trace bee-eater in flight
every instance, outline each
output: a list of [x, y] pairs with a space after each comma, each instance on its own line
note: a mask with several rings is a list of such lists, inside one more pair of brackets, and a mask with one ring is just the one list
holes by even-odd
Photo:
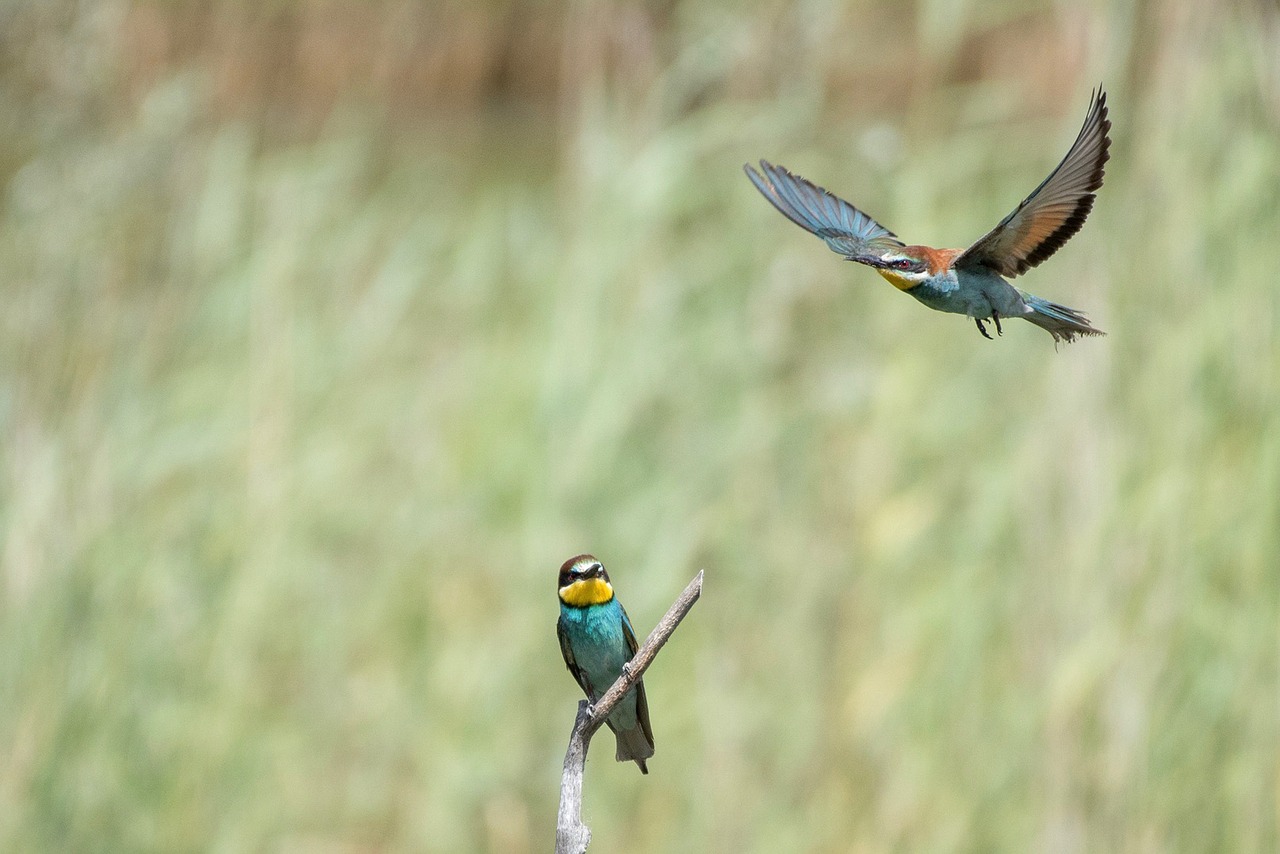
[[[585, 554], [568, 559], [560, 568], [558, 582], [560, 609], [557, 631], [564, 662], [593, 705], [608, 691], [637, 651], [638, 644], [627, 614], [615, 596], [609, 577], [601, 562], [591, 555]], [[654, 744], [643, 682], [639, 680], [605, 720], [616, 736], [616, 761], [635, 761], [643, 773], [648, 774], [645, 760], [654, 754]]]
[[971, 316], [984, 337], [991, 338], [983, 321], [992, 320], [998, 334], [1002, 334], [1001, 320], [1019, 316], [1048, 331], [1055, 341], [1073, 341], [1078, 335], [1102, 335], [1081, 312], [1022, 291], [1007, 282], [1047, 259], [1082, 227], [1102, 183], [1110, 141], [1106, 94], [1099, 88], [1073, 146], [1055, 170], [997, 226], [966, 249], [936, 249], [920, 245], [905, 245], [890, 231], [847, 202], [785, 168], [761, 161], [762, 174], [745, 165], [746, 173], [758, 190], [788, 219], [823, 239], [832, 250], [850, 260], [872, 267], [886, 280], [935, 310]]

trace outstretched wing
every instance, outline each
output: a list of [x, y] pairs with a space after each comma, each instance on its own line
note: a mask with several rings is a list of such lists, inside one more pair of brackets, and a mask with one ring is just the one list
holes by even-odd
[[832, 250], [851, 259], [861, 255], [878, 255], [904, 245], [894, 234], [880, 225], [868, 215], [824, 189], [782, 167], [760, 160], [762, 175], [749, 165], [744, 165], [745, 172], [755, 186], [782, 214], [801, 227], [823, 239]]
[[[637, 716], [643, 731], [650, 745], [654, 744], [654, 739], [650, 722], [646, 696], [643, 681], [638, 681], [635, 687]], [[620, 602], [619, 607], [621, 612], [624, 637], [633, 659], [638, 649], [638, 644], [630, 620]]]
[[1004, 276], [1014, 277], [1047, 259], [1081, 228], [1092, 208], [1095, 197], [1094, 192], [1102, 186], [1105, 164], [1109, 157], [1109, 122], [1105, 92], [1100, 88], [1094, 95], [1089, 112], [1074, 144], [1057, 168], [1011, 213], [992, 230], [957, 257], [953, 265], [958, 268], [987, 267]]
[[563, 622], [557, 621], [557, 633], [563, 657], [567, 667], [590, 701], [594, 703], [598, 699], [585, 675], [576, 662], [570, 642], [564, 629]]

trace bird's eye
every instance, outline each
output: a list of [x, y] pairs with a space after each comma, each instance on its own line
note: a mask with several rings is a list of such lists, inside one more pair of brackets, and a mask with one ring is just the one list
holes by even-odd
[[908, 270], [912, 265], [911, 261], [907, 259], [901, 259], [893, 262], [893, 266], [897, 269], [902, 270]]

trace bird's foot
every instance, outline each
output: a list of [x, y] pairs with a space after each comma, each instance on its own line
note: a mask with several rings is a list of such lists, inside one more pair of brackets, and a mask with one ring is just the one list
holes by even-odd
[[632, 670], [632, 665], [630, 661], [623, 664], [622, 671], [622, 677], [630, 677]]
[[983, 322], [980, 318], [974, 318], [975, 323], [980, 333], [989, 340], [994, 340], [989, 334]]
[[998, 312], [993, 309], [992, 314], [992, 319], [994, 322], [998, 335], [1002, 336], [1003, 333], [1000, 320], [1000, 316]]

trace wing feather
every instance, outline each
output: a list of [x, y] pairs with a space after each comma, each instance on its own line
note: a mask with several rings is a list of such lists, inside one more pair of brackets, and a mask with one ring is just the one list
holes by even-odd
[[577, 664], [573, 651], [562, 620], [557, 622], [557, 634], [562, 652], [562, 656], [568, 669], [591, 702], [595, 702], [597, 698], [585, 674]]
[[[639, 680], [635, 685], [636, 707], [637, 716], [645, 736], [651, 746], [655, 743], [650, 722], [647, 701], [643, 681]], [[619, 603], [625, 640], [633, 658], [638, 649], [638, 644], [629, 618], [624, 608]]]
[[1093, 207], [1096, 190], [1102, 186], [1105, 164], [1109, 158], [1109, 121], [1105, 93], [1100, 87], [1093, 95], [1089, 112], [1073, 145], [1056, 169], [1020, 204], [993, 229], [963, 252], [953, 264], [957, 267], [986, 267], [1012, 279], [1047, 259], [1079, 231]]
[[904, 245], [892, 232], [882, 226], [868, 215], [826, 190], [784, 168], [760, 160], [761, 173], [744, 164], [744, 171], [757, 189], [781, 213], [797, 225], [823, 239], [833, 251], [850, 258], [866, 254], [879, 254]]

